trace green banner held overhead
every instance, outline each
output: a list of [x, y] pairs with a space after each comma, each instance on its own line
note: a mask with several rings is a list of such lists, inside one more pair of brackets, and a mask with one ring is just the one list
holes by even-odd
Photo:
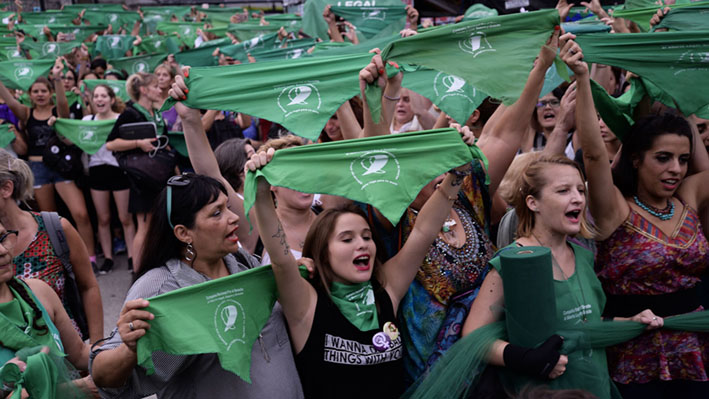
[[93, 25], [101, 25], [106, 26], [111, 25], [115, 33], [121, 28], [124, 28], [130, 32], [136, 22], [140, 20], [140, 16], [137, 12], [129, 11], [117, 11], [113, 10], [109, 11], [95, 11], [87, 10], [84, 16], [84, 20], [89, 21]]
[[127, 35], [102, 35], [97, 38], [94, 50], [94, 54], [101, 54], [104, 59], [115, 59], [125, 57], [127, 52], [133, 48], [133, 43], [136, 38], [135, 36]]
[[149, 54], [154, 53], [160, 53], [175, 54], [179, 52], [179, 43], [175, 35], [149, 35], [147, 36], [141, 37], [141, 43], [133, 50], [141, 53]]
[[591, 34], [578, 36], [576, 40], [583, 50], [585, 61], [620, 67], [636, 74], [645, 80], [649, 81], [673, 98], [680, 111], [686, 115], [695, 114], [709, 103], [709, 93], [705, 90], [697, 90], [698, 87], [709, 87], [709, 33], [704, 31], [685, 31], [677, 32], [626, 34]]
[[[250, 368], [252, 347], [271, 314], [277, 295], [277, 290], [271, 266], [263, 266], [214, 280], [179, 289], [147, 299], [151, 304], [145, 309], [156, 317], [150, 321], [150, 327], [137, 343], [137, 360], [139, 365], [145, 368], [148, 375], [154, 374], [154, 367], [151, 356], [153, 352], [160, 351], [176, 355], [190, 355], [210, 353], [216, 353], [223, 368], [234, 373], [244, 380], [251, 383]], [[191, 328], [184, 328], [187, 324]]]
[[258, 61], [256, 62], [291, 59], [295, 59], [310, 56], [307, 51], [315, 45], [314, 41], [304, 41], [296, 45], [284, 48], [262, 49], [255, 50], [251, 52], [252, 56]]
[[[192, 68], [186, 81], [189, 91], [185, 104], [193, 108], [237, 111], [278, 123], [297, 134], [312, 140], [316, 140], [327, 121], [343, 103], [359, 93], [359, 71], [370, 62], [372, 55], [366, 53], [361, 55], [330, 57], [315, 57], [292, 60], [214, 67], [204, 67]], [[163, 110], [169, 109], [176, 102], [169, 97], [163, 106]], [[238, 82], [238, 84], [227, 84], [223, 82]]]
[[698, 2], [678, 2], [674, 4], [661, 6], [654, 4], [639, 8], [628, 8], [627, 5], [622, 9], [616, 10], [613, 14], [613, 18], [622, 18], [630, 20], [636, 23], [642, 30], [647, 31], [651, 28], [649, 24], [651, 17], [656, 14], [658, 8], [663, 7], [661, 8], [669, 7], [673, 9], [688, 7], [702, 7], [709, 6], [709, 1], [702, 1]]
[[672, 31], [695, 31], [700, 30], [709, 31], [709, 5], [704, 6], [698, 6], [674, 9], [669, 12], [654, 29], [666, 28]]
[[333, 6], [331, 9], [334, 14], [341, 17], [355, 26], [358, 37], [360, 41], [365, 41], [375, 37], [383, 37], [398, 33], [406, 26], [406, 13], [404, 4], [400, 4], [396, 6], [357, 7]]
[[200, 47], [176, 53], [175, 58], [178, 63], [182, 65], [195, 66], [216, 66], [217, 62], [215, 58], [212, 54], [217, 47], [230, 46], [231, 44], [231, 39], [227, 38], [223, 38], [203, 43]]
[[187, 47], [192, 48], [195, 46], [195, 41], [197, 37], [197, 29], [202, 28], [203, 24], [199, 23], [177, 22], [159, 22], [156, 27], [156, 30], [168, 34], [176, 34], [180, 42]]
[[48, 58], [55, 59], [60, 56], [70, 53], [75, 47], [80, 47], [81, 42], [76, 41], [68, 42], [37, 42], [30, 40], [24, 40], [21, 45], [22, 49], [29, 51], [33, 59], [38, 58]]
[[239, 41], [244, 41], [252, 39], [261, 35], [265, 35], [277, 32], [281, 27], [273, 25], [275, 26], [270, 25], [264, 26], [257, 23], [239, 23], [237, 24], [230, 24], [227, 29], [227, 31], [235, 35]]
[[220, 47], [220, 52], [226, 55], [239, 60], [243, 62], [247, 62], [247, 54], [257, 51], [273, 49], [277, 44], [277, 33], [272, 33], [270, 34], [257, 36], [237, 44], [228, 45]]
[[18, 89], [27, 91], [37, 78], [41, 76], [46, 76], [54, 64], [55, 60], [46, 59], [48, 60], [40, 59], [42, 60], [28, 60], [8, 61], [0, 62], [0, 79], [5, 86], [12, 89]]
[[401, 6], [402, 0], [356, 0], [352, 1], [348, 0], [307, 0], [304, 5], [302, 20], [303, 32], [314, 38], [318, 37], [324, 40], [330, 40], [327, 33], [328, 27], [322, 16], [324, 10], [327, 5], [352, 7], [389, 6]]
[[125, 102], [129, 101], [130, 99], [126, 89], [126, 80], [97, 80], [89, 79], [82, 81], [90, 91], [93, 91], [95, 87], [102, 84], [110, 87], [114, 91], [115, 95]]
[[[106, 26], [66, 25], [49, 25], [48, 27], [52, 33], [56, 36], [57, 33], [62, 33], [69, 34], [70, 37], [66, 40], [82, 42], [88, 38], [93, 34], [96, 34], [106, 29]], [[43, 39], [45, 35], [41, 35]], [[73, 34], [73, 38], [71, 37]]]
[[15, 138], [15, 134], [10, 128], [11, 124], [7, 123], [2, 123], [0, 126], [0, 148], [6, 148]]
[[473, 112], [484, 100], [488, 95], [467, 84], [464, 79], [457, 76], [421, 67], [406, 66], [402, 66], [404, 74], [402, 86], [426, 97], [459, 123], [464, 124]]
[[265, 178], [271, 185], [285, 187], [301, 192], [331, 194], [370, 204], [376, 208], [395, 225], [405, 210], [418, 194], [420, 189], [442, 173], [476, 159], [484, 159], [482, 152], [475, 146], [470, 147], [465, 144], [456, 130], [448, 128], [340, 141], [289, 148], [276, 151], [271, 162], [256, 172], [248, 172], [245, 179], [244, 196], [244, 205], [247, 216], [256, 198], [257, 177]]
[[498, 15], [498, 11], [496, 9], [492, 9], [478, 3], [471, 6], [465, 11], [463, 21], [482, 19], [493, 17]]
[[116, 121], [114, 120], [80, 120], [57, 118], [54, 127], [57, 133], [65, 137], [84, 151], [89, 154], [95, 154], [106, 141]]
[[59, 24], [70, 25], [74, 19], [78, 18], [78, 13], [60, 13], [38, 12], [21, 12], [23, 23], [35, 25], [46, 25]]
[[136, 56], [119, 58], [111, 60], [109, 60], [109, 64], [113, 66], [114, 68], [126, 71], [129, 75], [140, 72], [150, 73], [167, 58], [167, 54], [151, 54]]

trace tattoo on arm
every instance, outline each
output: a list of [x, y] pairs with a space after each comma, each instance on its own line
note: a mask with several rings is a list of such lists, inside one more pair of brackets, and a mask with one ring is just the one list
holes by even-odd
[[286, 241], [286, 236], [284, 231], [280, 222], [278, 222], [276, 234], [272, 235], [272, 238], [278, 238], [279, 240], [280, 245], [283, 247], [283, 251], [284, 255], [288, 255], [290, 253], [290, 249], [289, 246]]

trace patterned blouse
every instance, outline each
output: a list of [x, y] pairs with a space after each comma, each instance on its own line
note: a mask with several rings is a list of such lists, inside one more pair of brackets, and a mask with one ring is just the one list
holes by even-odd
[[[685, 205], [680, 223], [669, 237], [650, 221], [631, 208], [628, 218], [608, 239], [599, 243], [596, 265], [601, 269], [598, 276], [606, 293], [616, 295], [655, 295], [671, 293], [692, 288], [697, 284], [709, 261], [709, 244], [703, 233], [696, 211]], [[671, 380], [680, 379], [698, 381], [707, 381], [707, 362], [709, 358], [709, 334], [677, 331], [656, 330], [647, 332], [632, 340], [609, 348], [608, 357], [611, 376], [615, 381], [622, 383], [644, 383], [654, 380]]]

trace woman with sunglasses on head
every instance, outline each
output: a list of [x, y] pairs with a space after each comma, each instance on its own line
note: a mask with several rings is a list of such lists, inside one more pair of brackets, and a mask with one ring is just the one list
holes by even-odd
[[[159, 136], [167, 136], [167, 128], [161, 115], [154, 107], [154, 103], [162, 103], [162, 93], [155, 75], [140, 72], [130, 76], [126, 82], [126, 89], [131, 99], [126, 105], [125, 109], [119, 116], [106, 142], [106, 148], [111, 151], [118, 157], [120, 152], [126, 155], [136, 152], [149, 152], [157, 150], [158, 140], [151, 138], [128, 140], [120, 137], [119, 128], [125, 124], [143, 122], [154, 122]], [[150, 211], [163, 186], [151, 187], [142, 186], [129, 176], [130, 188], [129, 211], [136, 215], [138, 224], [133, 243], [127, 242], [133, 249], [133, 254], [140, 254], [146, 235], [151, 216]], [[139, 269], [139, 264], [133, 261], [132, 270], [137, 273]]]
[[92, 353], [91, 373], [105, 397], [133, 398], [146, 396], [155, 393], [161, 398], [175, 398], [194, 397], [303, 398], [291, 351], [280, 305], [275, 305], [271, 316], [252, 348], [251, 384], [221, 367], [216, 354], [181, 356], [155, 352], [152, 357], [156, 372], [148, 377], [144, 368], [137, 366], [136, 345], [148, 328], [153, 315], [141, 309], [149, 304], [144, 299], [180, 288], [223, 277], [258, 266], [258, 260], [239, 247], [237, 232], [240, 218], [228, 208], [227, 190], [219, 181], [207, 176], [187, 174], [171, 178], [157, 200], [148, 233], [151, 238], [151, 249], [142, 253], [140, 276], [130, 290], [113, 334], [103, 346]]
[[[50, 286], [40, 280], [33, 279], [21, 280], [15, 277], [12, 255], [17, 248], [19, 231], [15, 230], [8, 230], [0, 223], [0, 325], [2, 329], [2, 339], [0, 343], [0, 367], [8, 363], [15, 363], [20, 367], [20, 371], [24, 372], [25, 364], [16, 357], [16, 352], [22, 349], [40, 346], [48, 347], [43, 351], [59, 358], [66, 353], [66, 358], [76, 369], [87, 370], [90, 346], [84, 343], [76, 331], [59, 298]], [[87, 397], [99, 397], [91, 376], [74, 381], [76, 388], [80, 388]], [[11, 390], [3, 384], [0, 388], [0, 398], [10, 397]], [[50, 381], [38, 381], [39, 385], [46, 384]], [[33, 381], [25, 381], [25, 385], [33, 385]]]
[[[612, 170], [591, 95], [588, 67], [583, 61], [582, 48], [570, 39], [561, 50], [561, 57], [573, 71], [578, 83], [576, 118], [588, 182], [591, 213], [598, 233], [598, 276], [608, 299], [604, 316], [617, 318], [632, 314], [641, 308], [650, 308], [659, 320], [665, 317], [702, 310], [697, 287], [709, 261], [709, 243], [702, 232], [697, 212], [705, 210], [709, 204], [709, 170], [688, 176], [688, 167], [699, 150], [704, 150], [692, 133], [689, 124], [684, 118], [670, 115], [644, 117], [635, 123], [624, 140], [616, 166]], [[610, 373], [624, 398], [709, 398], [709, 334], [662, 330], [647, 332], [636, 338], [608, 349]]]

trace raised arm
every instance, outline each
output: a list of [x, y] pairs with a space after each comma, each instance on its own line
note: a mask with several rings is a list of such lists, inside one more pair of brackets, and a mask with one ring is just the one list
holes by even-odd
[[558, 45], [560, 30], [558, 26], [547, 43], [541, 50], [519, 99], [505, 110], [493, 129], [484, 129], [477, 143], [489, 161], [489, 168], [487, 172], [490, 178], [489, 193], [493, 195], [521, 145], [531, 115], [536, 105], [539, 94], [543, 86], [545, 73], [555, 58]]
[[61, 118], [70, 118], [70, 113], [69, 106], [64, 86], [61, 79], [61, 75], [66, 61], [63, 57], [58, 57], [56, 62], [50, 73], [50, 77], [53, 83], [56, 97], [57, 116]]
[[[361, 70], [359, 75], [360, 81], [360, 89], [363, 102], [363, 112], [364, 122], [363, 137], [369, 137], [389, 134], [389, 128], [399, 96], [401, 84], [401, 72], [390, 79], [387, 79], [385, 73], [385, 65], [379, 54], [378, 49], [374, 49], [376, 53], [369, 64]], [[379, 123], [374, 123], [365, 93], [366, 86], [373, 83], [384, 89], [383, 90], [380, 119]]]
[[[228, 194], [228, 204], [231, 210], [237, 214], [242, 221], [246, 220], [244, 211], [243, 200], [229, 183], [222, 175], [215, 156], [211, 148], [205, 132], [199, 110], [192, 109], [178, 102], [175, 107], [182, 121], [185, 139], [187, 146], [190, 160], [196, 172], [219, 180], [226, 187]], [[237, 234], [243, 247], [252, 253], [256, 246], [259, 235], [257, 230], [250, 232], [248, 223], [239, 223]], [[187, 89], [182, 76], [178, 74], [169, 93], [175, 99], [185, 98]], [[190, 69], [186, 68], [182, 70], [188, 74]]]
[[627, 217], [629, 210], [629, 206], [620, 192], [614, 185], [608, 155], [601, 137], [599, 123], [592, 97], [588, 65], [583, 60], [583, 54], [579, 45], [572, 40], [575, 36], [567, 33], [561, 40], [566, 42], [562, 47], [560, 55], [566, 64], [571, 68], [575, 75], [577, 83], [576, 106], [576, 133], [580, 141], [589, 187], [589, 206], [598, 234], [597, 239], [601, 240], [607, 238]]
[[560, 110], [555, 126], [543, 150], [544, 153], [550, 155], [564, 155], [564, 151], [566, 146], [568, 132], [574, 127], [575, 123], [576, 91], [576, 82], [573, 82], [567, 89], [562, 97], [559, 110]]
[[[305, 345], [311, 329], [317, 301], [317, 294], [314, 288], [304, 279], [300, 275], [296, 261], [292, 254], [288, 245], [284, 229], [277, 215], [271, 194], [270, 185], [263, 177], [258, 179], [255, 207], [256, 220], [265, 249], [271, 257], [272, 266], [279, 293], [279, 301], [282, 306], [288, 325], [295, 353], [300, 352]], [[267, 152], [263, 151], [253, 155], [246, 165], [247, 170], [254, 171], [262, 167], [270, 161], [275, 151], [270, 148]]]
[[[450, 213], [451, 208], [457, 196], [464, 179], [469, 173], [470, 163], [466, 163], [458, 168], [451, 170], [440, 185], [428, 199], [419, 213], [412, 231], [401, 250], [392, 258], [383, 265], [384, 281], [384, 287], [390, 295], [394, 309], [398, 308], [399, 303], [406, 293], [431, 245], [436, 238], [444, 222]], [[459, 130], [466, 144], [471, 145], [474, 141], [474, 135], [467, 127], [454, 124], [450, 126]]]
[[356, 117], [348, 99], [339, 107], [336, 113], [342, 135], [344, 139], [352, 139], [361, 137], [362, 133], [362, 129]]
[[20, 103], [1, 81], [0, 83], [0, 96], [3, 100], [8, 106], [15, 116], [24, 124], [28, 121], [30, 108]]

